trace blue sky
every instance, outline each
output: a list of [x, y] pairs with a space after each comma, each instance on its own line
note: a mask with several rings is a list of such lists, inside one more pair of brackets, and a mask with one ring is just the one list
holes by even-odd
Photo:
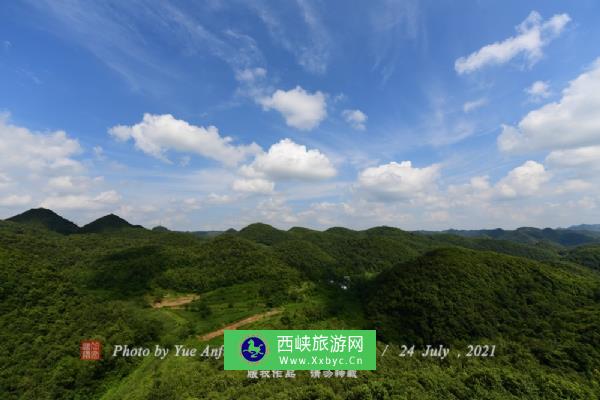
[[563, 2], [555, 1], [506, 2], [392, 1], [356, 2], [298, 0], [294, 1], [116, 2], [44, 1], [8, 2], [0, 6], [0, 208], [2, 218], [31, 207], [46, 206], [82, 224], [111, 211], [139, 224], [192, 230], [238, 228], [259, 220], [283, 228], [298, 225], [322, 229], [337, 225], [361, 228], [384, 224], [409, 229], [428, 229], [536, 226], [562, 226], [600, 221], [598, 181], [600, 166], [600, 5], [594, 1]]

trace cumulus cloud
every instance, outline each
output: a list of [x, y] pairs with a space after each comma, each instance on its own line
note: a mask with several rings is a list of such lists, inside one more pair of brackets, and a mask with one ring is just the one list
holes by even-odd
[[437, 180], [440, 174], [440, 166], [435, 164], [422, 168], [413, 167], [411, 161], [403, 161], [400, 163], [393, 162], [375, 167], [368, 168], [359, 173], [358, 180], [358, 187], [376, 199], [381, 200], [405, 200], [415, 198], [422, 196], [435, 189]]
[[287, 125], [302, 130], [310, 130], [316, 128], [327, 115], [326, 104], [326, 97], [322, 92], [318, 91], [312, 94], [299, 86], [288, 91], [277, 90], [270, 96], [263, 97], [258, 99], [259, 104], [266, 110], [274, 109], [281, 113], [285, 119]]
[[481, 98], [476, 100], [465, 102], [463, 105], [463, 112], [468, 113], [483, 106], [487, 104], [487, 99], [485, 98]]
[[501, 150], [507, 152], [519, 152], [537, 150], [551, 150], [600, 145], [600, 88], [600, 59], [598, 59], [589, 70], [583, 73], [574, 80], [563, 90], [561, 99], [557, 102], [552, 102], [530, 112], [519, 122], [517, 127], [511, 126], [503, 126], [503, 130], [498, 139], [498, 145]]
[[233, 190], [239, 192], [252, 193], [269, 194], [274, 191], [274, 182], [265, 179], [257, 178], [251, 179], [238, 179], [233, 182], [232, 186]]
[[355, 129], [360, 130], [364, 130], [366, 127], [366, 122], [368, 118], [366, 114], [361, 111], [357, 109], [351, 110], [352, 109], [347, 109], [342, 112], [342, 115], [348, 124], [349, 124]]
[[500, 196], [510, 198], [533, 195], [539, 191], [541, 186], [550, 179], [550, 175], [542, 164], [529, 160], [522, 165], [510, 171], [507, 176], [500, 180], [496, 186]]
[[234, 146], [232, 137], [221, 136], [217, 128], [213, 126], [205, 127], [192, 125], [183, 120], [179, 120], [168, 114], [160, 115], [144, 114], [142, 121], [132, 126], [119, 125], [109, 129], [109, 134], [121, 141], [133, 140], [137, 148], [145, 153], [164, 161], [170, 162], [166, 155], [169, 150], [196, 154], [213, 159], [229, 166], [233, 166], [239, 163], [249, 156], [260, 151], [259, 145], [254, 144]]
[[547, 163], [553, 166], [561, 168], [575, 168], [596, 169], [600, 168], [600, 145], [596, 146], [589, 146], [571, 149], [552, 151], [546, 158]]
[[449, 207], [463, 206], [480, 206], [483, 204], [492, 204], [495, 200], [525, 198], [543, 193], [542, 192], [543, 185], [553, 177], [542, 164], [530, 160], [511, 170], [507, 174], [492, 185], [488, 176], [476, 176], [471, 178], [467, 183], [456, 185], [449, 185], [447, 189], [448, 196], [447, 198]]
[[109, 206], [115, 206], [121, 199], [120, 195], [115, 190], [101, 192], [98, 196], [82, 195], [51, 196], [42, 201], [41, 207], [59, 210], [95, 210], [104, 209]]
[[26, 169], [33, 172], [46, 172], [50, 170], [59, 170], [63, 168], [80, 168], [81, 164], [71, 157], [79, 154], [82, 150], [77, 140], [69, 138], [65, 131], [46, 132], [48, 133], [33, 132], [25, 128], [13, 125], [8, 122], [8, 114], [0, 114], [0, 167], [5, 169], [14, 168]]
[[531, 86], [525, 89], [525, 91], [529, 96], [530, 100], [535, 101], [539, 101], [544, 99], [550, 96], [551, 94], [549, 83], [544, 81], [535, 81]]
[[121, 199], [117, 192], [103, 187], [103, 177], [90, 177], [85, 165], [75, 158], [84, 151], [76, 140], [63, 131], [45, 132], [35, 132], [23, 127], [13, 125], [9, 123], [7, 114], [0, 116], [0, 206], [17, 210], [33, 204], [61, 210], [79, 210], [100, 209], [104, 206], [116, 204]]
[[458, 74], [467, 74], [489, 65], [493, 65], [504, 64], [517, 56], [522, 55], [531, 66], [543, 56], [543, 48], [562, 33], [565, 27], [571, 19], [568, 14], [556, 14], [548, 20], [544, 21], [538, 12], [532, 11], [526, 19], [516, 27], [517, 34], [502, 41], [487, 45], [465, 57], [458, 58], [455, 62], [455, 69]]
[[46, 190], [62, 193], [82, 192], [92, 188], [95, 184], [103, 182], [103, 177], [90, 178], [86, 176], [59, 175], [49, 178], [46, 186]]
[[306, 146], [297, 144], [289, 139], [284, 139], [279, 142], [271, 146], [268, 151], [258, 154], [252, 163], [240, 169], [242, 174], [254, 178], [266, 178], [272, 180], [306, 180], [310, 181], [319, 180], [330, 178], [336, 175], [336, 170], [327, 156], [322, 153], [317, 149], [307, 149]]

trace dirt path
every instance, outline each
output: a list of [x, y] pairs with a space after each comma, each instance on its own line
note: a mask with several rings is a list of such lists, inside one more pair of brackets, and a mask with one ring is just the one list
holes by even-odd
[[164, 308], [164, 307], [168, 308], [181, 309], [185, 305], [190, 303], [195, 300], [199, 298], [199, 296], [195, 294], [187, 295], [178, 297], [168, 298], [162, 299], [161, 301], [153, 303], [152, 306], [154, 308]]
[[207, 341], [224, 334], [224, 330], [234, 330], [240, 327], [263, 319], [280, 313], [283, 311], [279, 309], [271, 310], [270, 311], [254, 315], [239, 321], [235, 322], [220, 329], [203, 335], [197, 338], [202, 341]]

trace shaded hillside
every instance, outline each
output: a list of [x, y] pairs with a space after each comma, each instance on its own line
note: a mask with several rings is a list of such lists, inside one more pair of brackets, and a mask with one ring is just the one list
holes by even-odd
[[63, 234], [71, 234], [79, 232], [79, 227], [72, 222], [60, 216], [51, 210], [43, 208], [37, 208], [35, 209], [31, 209], [25, 212], [7, 219], [7, 221], [45, 228], [49, 230]]
[[600, 271], [600, 245], [587, 245], [583, 246], [577, 247], [569, 251], [566, 256], [568, 260]]
[[114, 231], [126, 228], [143, 228], [138, 225], [133, 225], [118, 216], [113, 214], [109, 214], [98, 219], [82, 227], [80, 231], [82, 233], [102, 233]]
[[597, 275], [582, 269], [578, 272], [570, 272], [529, 260], [486, 252], [479, 252], [462, 249], [438, 249], [415, 260], [383, 272], [372, 285], [367, 306], [367, 313], [379, 329], [381, 339], [398, 343], [433, 344], [451, 344], [503, 338], [530, 346], [543, 364], [589, 372], [600, 366], [600, 335], [594, 334], [600, 321], [600, 280]]

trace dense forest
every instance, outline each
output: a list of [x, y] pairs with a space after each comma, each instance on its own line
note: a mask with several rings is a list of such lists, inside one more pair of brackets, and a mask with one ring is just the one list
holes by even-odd
[[[359, 231], [335, 227], [322, 232], [298, 227], [285, 231], [263, 224], [253, 224], [239, 231], [182, 233], [162, 228], [148, 230], [110, 214], [81, 228], [49, 210], [35, 209], [0, 223], [0, 399], [497, 399], [600, 399], [600, 239], [597, 231], [523, 228], [515, 231], [408, 232], [385, 226]], [[230, 323], [270, 310], [281, 311], [248, 326], [269, 329], [377, 329], [380, 353], [387, 347], [386, 357], [378, 356], [378, 370], [359, 372], [356, 379], [314, 379], [299, 373], [296, 379], [248, 379], [244, 371], [223, 371], [222, 359], [168, 357], [164, 359], [110, 357], [115, 344], [142, 346], [184, 344], [201, 348], [205, 343], [198, 337]], [[398, 356], [402, 345], [421, 347], [427, 344], [464, 348], [470, 344], [495, 344], [495, 357], [436, 359]], [[102, 361], [80, 361], [79, 342], [85, 339], [98, 339], [104, 344]], [[156, 307], [162, 301], [189, 295], [194, 300], [181, 307]], [[208, 342], [220, 346], [223, 337], [214, 337]]]

